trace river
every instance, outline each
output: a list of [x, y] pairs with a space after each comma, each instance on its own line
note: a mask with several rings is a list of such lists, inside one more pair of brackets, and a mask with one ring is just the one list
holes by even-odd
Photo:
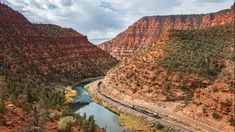
[[71, 106], [75, 111], [75, 113], [79, 114], [82, 116], [83, 116], [85, 112], [87, 117], [88, 117], [92, 115], [95, 117], [96, 123], [99, 127], [105, 128], [107, 132], [123, 132], [124, 130], [124, 128], [119, 125], [117, 121], [118, 115], [93, 101], [91, 97], [84, 87], [84, 86], [93, 81], [89, 81], [87, 82], [81, 83], [77, 85], [74, 87], [78, 94], [78, 95], [73, 98], [73, 102]]

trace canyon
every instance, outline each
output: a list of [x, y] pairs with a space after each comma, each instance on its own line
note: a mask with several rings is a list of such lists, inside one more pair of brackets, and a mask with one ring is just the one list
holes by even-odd
[[[106, 101], [111, 103], [117, 100], [123, 103], [122, 107], [124, 112], [126, 106], [131, 106], [152, 111], [162, 116], [157, 109], [163, 111], [174, 114], [166, 114], [166, 119], [172, 119], [171, 115], [179, 115], [182, 117], [208, 125], [213, 130], [221, 130], [229, 132], [234, 130], [235, 115], [234, 80], [234, 38], [235, 34], [234, 29], [234, 15], [235, 9], [234, 4], [230, 9], [226, 9], [218, 12], [205, 14], [156, 16], [147, 16], [143, 17], [114, 38], [97, 46], [88, 41], [88, 37], [70, 28], [65, 28], [51, 24], [36, 24], [32, 23], [19, 12], [12, 9], [4, 4], [0, 4], [0, 112], [0, 128], [7, 131], [15, 128], [22, 130], [31, 125], [48, 130], [58, 131], [58, 124], [59, 120], [72, 114], [67, 112], [65, 107], [64, 100], [66, 100], [65, 86], [71, 86], [71, 91], [74, 83], [90, 77], [104, 76], [102, 83], [96, 82], [97, 88], [89, 88], [88, 91], [93, 91], [94, 100], [102, 102], [102, 98], [98, 98], [98, 93], [107, 96]], [[88, 131], [88, 124], [90, 129], [98, 131], [105, 131], [95, 126], [94, 122], [86, 121], [86, 115], [84, 118], [76, 116], [80, 121], [80, 126], [75, 125], [67, 130], [76, 131], [81, 130]], [[60, 113], [59, 117], [49, 117], [51, 113], [55, 115]], [[177, 123], [186, 123], [179, 119]], [[187, 126], [194, 128], [193, 123]], [[44, 117], [44, 115], [48, 116], [43, 119], [38, 119]], [[155, 124], [150, 127], [156, 127]]]

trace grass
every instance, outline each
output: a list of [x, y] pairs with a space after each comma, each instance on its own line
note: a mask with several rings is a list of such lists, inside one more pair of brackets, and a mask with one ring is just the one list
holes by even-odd
[[148, 122], [142, 117], [138, 117], [131, 114], [125, 113], [121, 113], [119, 117], [118, 122], [121, 126], [123, 126], [132, 130], [139, 131], [147, 131], [152, 129], [152, 128]]

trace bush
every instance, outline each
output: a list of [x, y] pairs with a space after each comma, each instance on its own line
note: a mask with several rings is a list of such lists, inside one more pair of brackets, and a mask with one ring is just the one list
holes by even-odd
[[212, 112], [214, 113], [212, 115], [214, 119], [220, 119], [221, 117], [220, 113], [216, 112]]
[[4, 119], [0, 119], [0, 127], [2, 125], [6, 125], [7, 121]]
[[216, 87], [213, 87], [212, 89], [213, 93], [218, 92], [220, 90]]
[[4, 109], [5, 109], [5, 105], [3, 101], [1, 99], [0, 101], [0, 114], [3, 113]]
[[62, 117], [59, 121], [58, 129], [61, 131], [69, 131], [70, 129], [76, 121], [76, 119], [74, 117], [70, 116], [65, 116], [67, 117]]
[[62, 113], [58, 111], [53, 111], [53, 112], [49, 114], [49, 118], [52, 119], [56, 119], [56, 120], [60, 118], [62, 115]]
[[158, 122], [155, 126], [156, 129], [160, 130], [164, 128], [164, 125], [163, 125], [159, 123]]
[[235, 126], [235, 119], [232, 117], [228, 120], [231, 126]]

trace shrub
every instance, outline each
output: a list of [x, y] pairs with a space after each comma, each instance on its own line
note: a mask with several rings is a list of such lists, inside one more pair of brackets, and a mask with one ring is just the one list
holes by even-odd
[[231, 106], [231, 104], [232, 104], [230, 99], [228, 98], [226, 98], [226, 104], [227, 106]]
[[0, 101], [0, 113], [3, 113], [4, 109], [5, 109], [5, 105], [3, 101], [1, 99]]
[[49, 118], [52, 119], [59, 119], [62, 115], [62, 113], [58, 111], [53, 111], [53, 112], [49, 114]]
[[231, 126], [235, 126], [235, 119], [232, 117], [228, 120]]
[[69, 131], [69, 130], [73, 125], [76, 121], [77, 120], [73, 117], [71, 116], [68, 116], [64, 117], [60, 119], [58, 125], [59, 123], [58, 127], [60, 131]]
[[156, 129], [160, 130], [164, 128], [164, 125], [163, 125], [159, 123], [158, 122], [155, 126]]
[[218, 92], [220, 90], [216, 87], [213, 87], [212, 89], [213, 93]]
[[214, 119], [220, 119], [221, 117], [220, 113], [214, 111], [212, 115]]
[[8, 122], [4, 119], [0, 119], [0, 127], [2, 125], [6, 125], [6, 122]]

